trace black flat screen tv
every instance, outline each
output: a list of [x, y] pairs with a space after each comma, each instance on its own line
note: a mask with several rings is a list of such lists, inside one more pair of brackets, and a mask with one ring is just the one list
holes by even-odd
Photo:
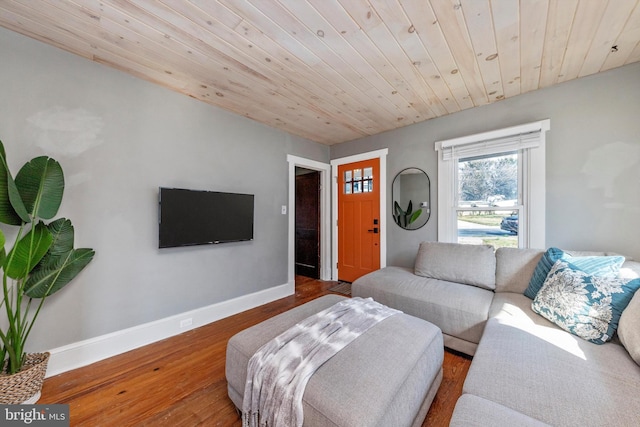
[[169, 188], [159, 187], [159, 247], [163, 248], [232, 242], [253, 240], [254, 210], [254, 194], [244, 194]]

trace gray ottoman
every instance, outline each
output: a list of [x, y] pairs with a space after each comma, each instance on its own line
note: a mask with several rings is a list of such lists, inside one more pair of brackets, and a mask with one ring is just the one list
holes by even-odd
[[[304, 426], [381, 426], [421, 426], [442, 379], [443, 339], [440, 329], [427, 321], [404, 314], [397, 314], [384, 320], [359, 337], [318, 369], [308, 382], [303, 398]], [[345, 297], [334, 295], [327, 295], [283, 313], [236, 334], [228, 342], [226, 360], [226, 374], [229, 396], [237, 408], [242, 408], [242, 404], [248, 361], [257, 349], [298, 322], [340, 301]]]

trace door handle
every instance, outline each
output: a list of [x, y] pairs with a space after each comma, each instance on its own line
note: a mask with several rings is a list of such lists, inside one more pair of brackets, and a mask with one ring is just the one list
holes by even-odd
[[369, 232], [373, 232], [374, 234], [378, 234], [379, 230], [378, 227], [375, 227], [375, 228], [367, 230]]

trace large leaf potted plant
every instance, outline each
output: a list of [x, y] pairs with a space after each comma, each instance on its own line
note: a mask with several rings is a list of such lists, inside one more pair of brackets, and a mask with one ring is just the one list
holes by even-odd
[[62, 218], [51, 221], [58, 211], [64, 192], [64, 177], [61, 165], [52, 158], [44, 156], [34, 158], [21, 168], [14, 180], [9, 169], [4, 147], [0, 140], [0, 223], [18, 227], [13, 246], [5, 248], [5, 234], [0, 229], [0, 265], [2, 269], [2, 295], [0, 310], [7, 318], [0, 317], [0, 359], [3, 363], [0, 375], [0, 404], [37, 402], [44, 377], [49, 356], [47, 352], [31, 354], [25, 352], [26, 342], [46, 299], [69, 283], [93, 258], [95, 252], [88, 248], [74, 249], [74, 229], [70, 220]]
[[394, 201], [394, 208], [393, 217], [395, 222], [401, 227], [405, 228], [417, 220], [417, 219], [421, 214], [423, 210], [419, 209], [413, 212], [413, 207], [412, 202], [410, 199], [406, 212], [402, 209], [397, 201]]

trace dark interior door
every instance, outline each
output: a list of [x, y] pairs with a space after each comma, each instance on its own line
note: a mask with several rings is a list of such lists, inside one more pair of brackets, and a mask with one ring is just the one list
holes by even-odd
[[299, 168], [296, 172], [300, 173], [296, 176], [295, 217], [295, 258], [296, 274], [318, 279], [320, 275], [320, 172], [316, 171], [304, 170]]

